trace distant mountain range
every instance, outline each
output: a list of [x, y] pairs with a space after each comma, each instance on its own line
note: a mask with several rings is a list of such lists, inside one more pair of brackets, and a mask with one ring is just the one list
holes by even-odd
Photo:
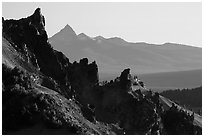
[[129, 67], [133, 73], [141, 74], [148, 73], [168, 72], [177, 71], [181, 71], [201, 69], [202, 67], [202, 50], [201, 48], [184, 45], [181, 44], [167, 43], [160, 45], [144, 43], [145, 42], [135, 43], [128, 42], [122, 39], [117, 37], [109, 38], [105, 38], [101, 36], [94, 37], [90, 37], [83, 33], [77, 35], [73, 29], [67, 24], [63, 29], [51, 37], [50, 36], [49, 41], [54, 48], [63, 52], [67, 56], [68, 56], [71, 62], [79, 60], [84, 57], [86, 57], [91, 61], [95, 60], [99, 67], [99, 73], [119, 73], [121, 69]]

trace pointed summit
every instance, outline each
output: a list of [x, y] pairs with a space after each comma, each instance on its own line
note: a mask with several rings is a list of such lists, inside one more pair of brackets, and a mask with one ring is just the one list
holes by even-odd
[[51, 41], [52, 37], [54, 37], [59, 40], [68, 42], [74, 40], [78, 39], [77, 38], [77, 36], [74, 30], [67, 24], [66, 26], [53, 36], [50, 38], [51, 42], [52, 40]]
[[66, 33], [76, 35], [75, 31], [71, 28], [72, 27], [67, 24], [61, 31], [66, 32]]
[[37, 23], [39, 23], [43, 25], [44, 27], [45, 25], [45, 21], [44, 17], [41, 13], [41, 9], [39, 8], [37, 8], [34, 12], [33, 16], [32, 14], [33, 20], [34, 21]]
[[66, 29], [72, 29], [70, 25], [69, 24], [65, 24], [67, 25], [63, 28]]
[[41, 9], [39, 8], [37, 8], [34, 13], [34, 15], [41, 15]]
[[29, 19], [31, 24], [35, 26], [39, 33], [40, 35], [41, 33], [41, 35], [46, 33], [45, 30], [45, 19], [43, 15], [41, 13], [41, 9], [39, 8], [37, 8], [31, 16], [27, 18]]

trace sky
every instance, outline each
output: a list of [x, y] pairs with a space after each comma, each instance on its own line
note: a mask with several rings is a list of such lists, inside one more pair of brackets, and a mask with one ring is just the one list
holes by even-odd
[[79, 2], [74, 3], [66, 2], [68, 3], [62, 2], [58, 3], [50, 2], [41, 2], [37, 3], [32, 2], [24, 3], [20, 2], [16, 3], [8, 2], [2, 2], [2, 16], [6, 19], [18, 19], [29, 16], [33, 13], [36, 8], [40, 7], [43, 15], [45, 16], [46, 28], [49, 37], [60, 31], [60, 30], [66, 26], [66, 24], [70, 25], [77, 34], [84, 33], [90, 37], [101, 36], [106, 38], [115, 37], [119, 37], [127, 41], [132, 42], [145, 42], [155, 44], [162, 44], [168, 42], [183, 44], [200, 47], [202, 47], [202, 6], [201, 2], [194, 3], [186, 2], [180, 3], [176, 2], [172, 3], [164, 2], [165, 3], [154, 2], [150, 3], [150, 2], [141, 3], [137, 2], [128, 3], [120, 2], [116, 3], [112, 2], [107, 3], [103, 2], [104, 3], [95, 2], [97, 3]]

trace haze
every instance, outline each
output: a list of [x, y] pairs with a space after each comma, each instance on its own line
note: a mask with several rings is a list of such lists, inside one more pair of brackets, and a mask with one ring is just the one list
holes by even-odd
[[52, 3], [54, 2], [46, 3], [36, 3], [32, 2], [26, 3], [8, 3], [4, 2], [2, 5], [2, 11], [3, 17], [7, 19], [12, 18], [18, 19], [32, 14], [34, 10], [38, 7], [42, 8], [42, 13], [46, 19], [46, 29], [50, 37], [56, 33], [61, 29], [68, 23], [76, 32], [78, 34], [82, 32], [92, 37], [100, 35], [107, 38], [112, 37], [120, 37], [130, 42], [144, 42], [158, 44], [162, 44], [168, 42], [170, 42], [191, 45], [192, 46], [202, 47], [202, 7], [201, 2], [199, 3], [156, 3]]

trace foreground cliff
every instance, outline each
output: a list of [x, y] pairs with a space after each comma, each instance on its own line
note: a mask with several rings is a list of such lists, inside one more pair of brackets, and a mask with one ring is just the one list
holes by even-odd
[[[201, 134], [201, 127], [194, 124], [193, 115], [181, 112], [177, 109], [164, 109], [158, 93], [155, 93], [145, 88], [144, 84], [135, 77], [133, 78], [130, 73], [130, 69], [126, 69], [122, 71], [120, 76], [114, 80], [106, 83], [100, 84], [98, 80], [98, 67], [96, 62], [89, 63], [88, 59], [84, 58], [77, 62], [70, 63], [67, 57], [61, 52], [54, 50], [48, 40], [47, 34], [45, 30], [45, 20], [41, 13], [39, 7], [31, 16], [17, 20], [3, 20], [2, 57], [3, 66], [2, 73], [3, 73], [2, 80], [2, 94], [3, 98], [2, 107], [3, 116], [2, 127], [3, 134]], [[173, 119], [177, 125], [172, 124], [170, 119], [175, 116], [178, 116], [178, 119]]]

